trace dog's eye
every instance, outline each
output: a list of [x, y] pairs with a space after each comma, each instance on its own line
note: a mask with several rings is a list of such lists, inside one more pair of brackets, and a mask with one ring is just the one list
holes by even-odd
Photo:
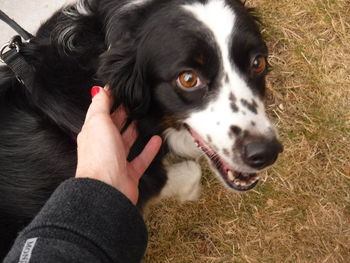
[[258, 73], [263, 73], [261, 72], [265, 71], [267, 64], [266, 58], [262, 56], [257, 56], [254, 60], [252, 64], [252, 68], [251, 68], [253, 72]]
[[195, 88], [201, 85], [201, 81], [197, 73], [193, 71], [185, 71], [180, 74], [177, 79], [177, 85], [182, 88], [186, 89], [190, 89]]

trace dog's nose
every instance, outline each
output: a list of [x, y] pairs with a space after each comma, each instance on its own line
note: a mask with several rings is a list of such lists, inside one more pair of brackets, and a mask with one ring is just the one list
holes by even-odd
[[281, 143], [277, 139], [269, 140], [263, 140], [259, 140], [251, 141], [244, 146], [243, 153], [243, 161], [249, 166], [256, 169], [262, 169], [274, 163], [277, 159], [279, 153], [283, 152], [283, 147]]

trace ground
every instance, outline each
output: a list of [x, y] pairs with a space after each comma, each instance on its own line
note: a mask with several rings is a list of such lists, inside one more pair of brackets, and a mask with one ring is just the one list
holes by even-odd
[[[252, 191], [242, 194], [234, 194], [224, 189], [203, 163], [203, 192], [199, 201], [180, 204], [173, 200], [166, 200], [149, 208], [146, 219], [150, 234], [148, 250], [144, 262], [148, 263], [165, 262], [253, 262], [350, 262], [350, 80], [350, 2], [346, 0], [292, 0], [247, 0], [247, 6], [256, 8], [263, 23], [262, 28], [270, 50], [270, 62], [272, 70], [268, 77], [268, 94], [267, 107], [270, 115], [279, 129], [285, 150], [275, 165], [266, 172], [261, 183]], [[17, 20], [30, 21], [38, 11], [25, 7], [24, 3], [34, 3], [33, 6], [41, 6], [47, 14], [58, 4], [65, 1], [39, 1], [1, 0], [0, 9], [13, 13]], [[5, 42], [7, 28], [0, 24], [0, 41]]]

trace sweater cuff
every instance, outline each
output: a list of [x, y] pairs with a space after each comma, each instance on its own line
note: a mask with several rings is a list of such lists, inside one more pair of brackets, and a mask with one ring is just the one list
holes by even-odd
[[37, 237], [56, 238], [58, 234], [61, 238], [71, 242], [81, 242], [91, 249], [102, 252], [106, 256], [114, 262], [139, 262], [142, 258], [146, 248], [147, 242], [147, 232], [145, 224], [138, 210], [127, 197], [112, 187], [106, 184], [96, 180], [84, 178], [79, 179], [73, 178], [64, 182], [57, 188], [43, 208], [33, 221], [20, 235], [28, 238], [34, 235]]

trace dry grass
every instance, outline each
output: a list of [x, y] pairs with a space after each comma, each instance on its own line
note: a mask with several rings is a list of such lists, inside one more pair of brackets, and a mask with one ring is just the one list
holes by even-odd
[[150, 240], [145, 262], [323, 262], [350, 262], [350, 84], [350, 2], [346, 0], [274, 0], [248, 1], [248, 5], [257, 7], [264, 23], [264, 31], [271, 53], [270, 62], [274, 68], [268, 79], [269, 94], [268, 107], [271, 116], [276, 120], [285, 148], [285, 152], [274, 167], [268, 171], [264, 181], [253, 191], [243, 194], [233, 194], [224, 190], [204, 165], [203, 170], [205, 175], [203, 179], [204, 190], [200, 201], [181, 205], [170, 199], [152, 207], [147, 219], [150, 235]]

